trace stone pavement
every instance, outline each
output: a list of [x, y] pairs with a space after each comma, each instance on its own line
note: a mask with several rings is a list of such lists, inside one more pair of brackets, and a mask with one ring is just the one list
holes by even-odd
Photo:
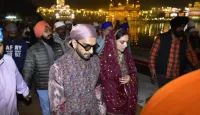
[[145, 105], [146, 101], [146, 99], [154, 94], [158, 89], [157, 85], [155, 85], [151, 84], [150, 77], [142, 74], [138, 74], [139, 84], [138, 100], [138, 105], [142, 106], [143, 107]]

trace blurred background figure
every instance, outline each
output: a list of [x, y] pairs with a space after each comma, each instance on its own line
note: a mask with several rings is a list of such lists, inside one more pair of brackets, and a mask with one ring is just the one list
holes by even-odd
[[35, 36], [34, 29], [33, 31], [34, 23], [33, 25], [32, 21], [28, 21], [28, 23], [24, 29], [22, 35], [23, 38], [24, 36], [24, 39], [28, 45], [28, 47], [30, 47], [36, 43], [38, 41], [36, 37]]

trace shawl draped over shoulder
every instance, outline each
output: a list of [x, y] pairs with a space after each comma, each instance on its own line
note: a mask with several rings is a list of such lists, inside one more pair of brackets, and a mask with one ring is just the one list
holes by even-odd
[[128, 48], [125, 49], [124, 54], [124, 58], [126, 66], [127, 71], [126, 75], [130, 75], [131, 79], [130, 82], [124, 85], [120, 84], [119, 79], [119, 78], [123, 77], [118, 59], [118, 55], [115, 43], [116, 39], [115, 38], [115, 31], [111, 31], [107, 37], [105, 42], [105, 46], [101, 56], [100, 57], [101, 69], [100, 73], [100, 77], [102, 85], [102, 89], [108, 113], [116, 114], [135, 115], [136, 110], [137, 98], [138, 88], [137, 83], [137, 79], [136, 74], [137, 70], [132, 56], [128, 50]]

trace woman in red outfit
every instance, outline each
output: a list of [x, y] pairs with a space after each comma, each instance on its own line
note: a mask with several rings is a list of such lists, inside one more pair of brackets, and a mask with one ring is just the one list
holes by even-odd
[[127, 43], [129, 39], [129, 37], [125, 30], [121, 29], [117, 30], [119, 31], [111, 31], [107, 37], [105, 42], [105, 46], [103, 51], [100, 57], [101, 63], [101, 70], [100, 75], [102, 87], [103, 96], [105, 100], [107, 112], [108, 115], [135, 115], [136, 111], [137, 97], [138, 88], [137, 83], [136, 72], [137, 72], [133, 58], [128, 50], [127, 45]]

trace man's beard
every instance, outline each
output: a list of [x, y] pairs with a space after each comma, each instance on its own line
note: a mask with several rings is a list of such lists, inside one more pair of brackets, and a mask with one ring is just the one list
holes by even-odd
[[42, 38], [43, 41], [49, 45], [52, 46], [54, 45], [54, 40], [52, 36], [48, 39], [47, 39], [43, 37]]
[[8, 38], [13, 40], [17, 38], [17, 36], [12, 36], [8, 35]]
[[199, 38], [199, 35], [197, 34], [191, 34], [189, 37], [193, 39]]
[[90, 58], [92, 57], [92, 54], [82, 54], [80, 50], [77, 48], [76, 47], [76, 51], [79, 56], [83, 59], [87, 61], [91, 59]]
[[59, 37], [63, 40], [65, 40], [66, 36], [66, 32], [63, 32], [59, 34]]
[[185, 32], [183, 30], [179, 31], [174, 30], [173, 32], [175, 36], [179, 38], [180, 37], [184, 37], [185, 36]]
[[193, 40], [194, 39], [198, 39], [198, 36], [189, 36], [189, 38]]
[[72, 29], [72, 25], [68, 25], [66, 26], [68, 31], [70, 32]]

